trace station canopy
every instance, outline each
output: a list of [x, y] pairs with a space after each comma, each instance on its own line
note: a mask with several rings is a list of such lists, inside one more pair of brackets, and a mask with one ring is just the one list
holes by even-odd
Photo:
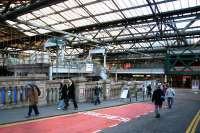
[[[0, 2], [1, 14], [1, 18], [3, 18], [8, 27], [12, 28], [12, 32], [18, 31], [21, 36], [15, 37], [5, 37], [1, 40], [1, 44], [9, 44], [9, 47], [18, 46], [19, 40], [31, 40], [32, 42], [36, 42], [40, 41], [42, 46], [44, 39], [47, 39], [51, 37], [56, 37], [63, 38], [69, 46], [81, 53], [86, 47], [104, 47], [110, 52], [123, 52], [132, 51], [137, 53], [139, 51], [158, 50], [184, 46], [196, 45], [199, 43], [200, 27], [200, 0], [68, 0], [64, 1], [58, 0], [38, 0], [24, 1], [24, 2], [17, 0], [9, 4], [8, 6], [9, 0], [2, 0], [5, 2]], [[5, 11], [6, 7], [10, 7]], [[27, 47], [31, 48], [31, 44]], [[14, 10], [9, 10], [10, 8]]]

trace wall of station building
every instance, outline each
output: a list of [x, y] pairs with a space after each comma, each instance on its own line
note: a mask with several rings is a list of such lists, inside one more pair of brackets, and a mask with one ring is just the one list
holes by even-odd
[[[17, 79], [7, 78], [6, 80], [4, 79], [5, 80], [0, 79], [1, 84], [0, 85], [0, 109], [3, 109], [17, 107], [28, 106], [27, 90], [24, 86], [32, 80], [37, 84], [41, 91], [41, 95], [39, 97], [39, 105], [42, 105], [57, 104], [59, 100], [59, 88], [61, 80], [55, 80], [49, 81], [51, 80], [37, 79], [38, 78], [32, 79]], [[75, 81], [76, 93], [76, 98], [79, 103], [82, 102], [94, 102], [94, 89], [97, 81], [92, 81], [88, 82], [89, 81], [85, 81], [73, 80]], [[124, 83], [127, 83], [127, 81], [123, 81], [115, 82], [108, 80], [102, 80], [97, 82], [102, 86], [103, 94], [101, 97], [102, 100], [106, 100], [120, 98], [121, 90]], [[142, 82], [129, 81], [128, 85], [131, 89], [133, 93], [133, 95], [136, 95], [134, 91], [140, 87], [142, 83]]]

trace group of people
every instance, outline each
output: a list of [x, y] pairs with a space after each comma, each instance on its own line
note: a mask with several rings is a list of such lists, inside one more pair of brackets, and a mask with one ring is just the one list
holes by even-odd
[[155, 106], [155, 113], [156, 117], [155, 115], [156, 118], [160, 118], [160, 115], [159, 111], [162, 107], [163, 103], [165, 100], [166, 98], [167, 100], [169, 110], [170, 109], [171, 109], [174, 102], [175, 91], [174, 90], [172, 87], [168, 87], [170, 86], [166, 83], [162, 84], [164, 85], [158, 85], [156, 89], [153, 91], [152, 102], [154, 102]]
[[77, 105], [75, 93], [76, 93], [75, 90], [74, 81], [70, 79], [65, 80], [67, 81], [63, 80], [62, 81], [60, 84], [59, 93], [59, 101], [58, 108], [56, 109], [60, 109], [67, 110], [69, 105], [69, 102], [71, 99], [74, 105], [74, 108], [75, 110], [78, 109], [78, 105]]
[[[152, 102], [154, 102], [155, 106], [155, 110], [156, 118], [159, 118], [160, 116], [159, 110], [162, 108], [163, 103], [165, 100], [166, 99], [168, 104], [168, 108], [171, 109], [174, 102], [174, 99], [175, 93], [174, 89], [167, 84], [166, 82], [165, 84], [161, 85], [162, 84], [157, 85], [157, 87], [153, 92], [152, 98]], [[67, 110], [69, 105], [69, 101], [72, 100], [74, 107], [75, 110], [78, 109], [78, 106], [76, 101], [74, 81], [70, 79], [66, 79], [68, 80], [62, 80], [61, 84], [60, 82], [59, 95], [59, 101], [58, 108], [56, 109], [60, 109]], [[38, 95], [39, 97], [41, 93], [40, 90], [36, 84], [32, 83], [26, 85], [27, 93], [29, 104], [29, 108], [27, 116], [26, 115], [27, 118], [31, 116], [32, 110], [34, 110], [36, 116], [39, 115], [38, 106], [37, 108], [38, 99]], [[102, 95], [102, 88], [97, 81], [95, 88], [94, 89], [94, 93], [95, 99], [94, 104], [96, 105], [101, 103], [100, 98], [101, 93]], [[151, 89], [152, 91], [151, 85], [148, 85], [147, 88], [147, 96], [151, 97]], [[123, 88], [125, 87], [127, 86], [123, 86]]]

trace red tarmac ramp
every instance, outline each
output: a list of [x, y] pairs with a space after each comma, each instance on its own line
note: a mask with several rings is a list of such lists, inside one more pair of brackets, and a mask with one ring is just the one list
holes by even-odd
[[134, 103], [132, 104], [131, 104], [119, 106], [108, 108], [95, 110], [91, 111], [81, 112], [73, 114], [58, 116], [29, 121], [23, 122], [13, 123], [15, 124], [0, 125], [0, 133], [14, 133], [12, 132], [19, 133], [95, 133], [109, 127], [117, 126], [119, 124], [123, 122], [126, 122], [132, 119], [135, 119], [141, 116], [153, 111], [155, 107], [151, 104], [143, 103]]

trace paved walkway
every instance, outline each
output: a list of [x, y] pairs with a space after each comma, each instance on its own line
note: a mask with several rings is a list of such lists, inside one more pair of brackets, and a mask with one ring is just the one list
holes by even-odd
[[1, 126], [0, 124], [0, 132], [3, 133], [11, 133], [15, 130], [15, 133], [47, 133], [95, 133], [104, 130], [104, 129], [116, 126], [122, 123], [125, 123], [131, 120], [136, 119], [140, 117], [149, 113], [153, 112], [154, 108], [154, 104], [142, 103], [134, 103], [130, 104], [124, 105], [94, 110], [65, 115], [58, 116], [41, 119], [23, 122], [19, 122], [14, 124], [3, 125]]
[[[103, 102], [99, 105], [95, 105], [91, 103], [79, 103], [78, 106], [79, 106], [78, 110], [74, 110], [73, 105], [73, 103], [70, 103], [68, 110], [58, 110], [56, 105], [43, 106], [39, 107], [40, 116], [33, 116], [29, 118], [25, 118], [25, 115], [26, 117], [28, 111], [28, 107], [18, 108], [10, 109], [0, 110], [0, 125], [10, 123], [29, 120], [42, 118], [56, 116], [61, 115], [74, 113], [79, 112], [92, 110], [96, 109], [105, 108], [109, 107], [122, 105], [130, 103], [129, 101], [129, 99], [114, 99], [116, 100], [101, 101]], [[132, 98], [132, 102], [131, 103], [140, 102], [144, 101], [142, 100], [144, 99], [140, 98], [136, 101], [136, 99], [134, 98]], [[31, 113], [34, 114], [34, 112]]]

